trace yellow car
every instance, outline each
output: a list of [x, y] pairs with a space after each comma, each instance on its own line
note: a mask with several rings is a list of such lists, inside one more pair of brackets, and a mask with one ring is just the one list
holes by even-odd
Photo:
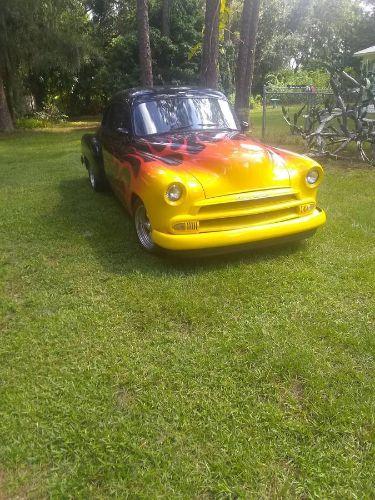
[[239, 123], [224, 95], [220, 92], [206, 89], [180, 88], [157, 88], [153, 89], [132, 89], [118, 93], [113, 97], [104, 114], [102, 123], [96, 134], [85, 134], [82, 139], [82, 161], [88, 170], [90, 183], [94, 190], [100, 190], [109, 185], [134, 218], [135, 228], [140, 245], [150, 252], [162, 249], [178, 252], [199, 250], [214, 251], [227, 251], [258, 243], [273, 244], [292, 238], [306, 238], [326, 221], [325, 212], [316, 206], [317, 189], [323, 178], [322, 166], [310, 158], [281, 149], [264, 145], [244, 134], [247, 123]]

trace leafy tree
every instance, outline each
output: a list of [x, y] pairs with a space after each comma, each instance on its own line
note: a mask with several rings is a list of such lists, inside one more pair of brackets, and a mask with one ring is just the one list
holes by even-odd
[[364, 27], [370, 24], [367, 29], [374, 30], [375, 26], [361, 4], [352, 0], [299, 0], [296, 8], [292, 10], [288, 27], [293, 34], [290, 52], [295, 64], [295, 69], [302, 68], [317, 68], [330, 65], [335, 61], [340, 60], [344, 66], [353, 63], [352, 55], [357, 48], [360, 37], [364, 42]]
[[267, 85], [275, 87], [284, 87], [288, 85], [312, 85], [321, 89], [328, 89], [330, 86], [330, 74], [325, 70], [320, 69], [310, 70], [305, 70], [303, 69], [296, 71], [290, 68], [286, 68], [274, 73], [269, 73], [266, 78]]
[[[119, 89], [140, 85], [140, 69], [138, 53], [136, 8], [135, 3], [123, 0], [116, 2], [107, 0], [104, 6], [101, 0], [98, 11], [91, 10], [92, 35], [92, 43], [95, 47], [87, 61], [82, 64], [77, 81], [70, 94], [65, 111], [69, 114], [73, 113], [100, 112], [107, 99]], [[191, 49], [201, 40], [204, 14], [201, 0], [173, 0], [170, 4], [170, 37], [162, 35], [161, 0], [149, 1], [150, 42], [152, 55], [153, 80], [156, 85], [178, 84], [199, 84], [199, 58], [189, 59], [188, 55]], [[97, 9], [98, 5], [91, 3], [89, 9]]]
[[268, 74], [278, 75], [288, 69], [298, 75], [323, 69], [338, 60], [345, 65], [359, 65], [358, 59], [352, 59], [353, 52], [374, 44], [375, 27], [374, 0], [263, 0], [260, 4], [255, 56], [252, 62], [254, 40], [248, 45], [250, 34], [255, 32], [250, 27], [251, 15], [245, 24], [241, 20], [245, 4], [251, 9], [257, 0], [148, 0], [149, 40], [152, 56], [139, 59], [137, 4], [139, 0], [1, 0], [0, 23], [0, 128], [10, 128], [9, 115], [14, 118], [25, 113], [24, 96], [33, 95], [38, 109], [53, 102], [65, 114], [99, 113], [109, 97], [119, 89], [139, 85], [141, 71], [152, 72], [154, 84], [165, 84], [218, 86], [231, 96], [237, 87], [237, 103], [241, 102], [241, 107], [248, 107], [250, 86], [256, 92], [260, 92]]
[[171, 0], [162, 0], [162, 26], [161, 31], [163, 36], [169, 37], [170, 33], [170, 16]]
[[80, 62], [86, 50], [86, 32], [88, 24], [88, 20], [83, 3], [79, 0], [45, 0], [41, 2], [35, 2], [31, 0], [2, 0], [2, 7], [0, 11], [0, 21], [2, 28], [0, 32], [0, 69], [10, 112], [13, 117], [17, 114], [22, 113], [23, 96], [28, 90], [27, 81], [31, 87], [32, 78], [28, 81], [32, 74], [40, 76], [39, 80], [35, 78], [34, 83], [38, 82], [42, 88], [45, 83], [41, 75], [49, 74], [53, 71], [63, 71], [67, 73], [73, 73], [78, 70]]

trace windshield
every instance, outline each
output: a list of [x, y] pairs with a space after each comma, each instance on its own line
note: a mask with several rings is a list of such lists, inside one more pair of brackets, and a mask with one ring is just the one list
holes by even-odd
[[181, 130], [223, 129], [238, 130], [238, 125], [227, 101], [223, 99], [217, 98], [185, 97], [169, 97], [152, 100], [138, 104], [134, 109], [134, 122], [135, 134], [139, 136], [145, 136], [155, 134], [161, 134]]

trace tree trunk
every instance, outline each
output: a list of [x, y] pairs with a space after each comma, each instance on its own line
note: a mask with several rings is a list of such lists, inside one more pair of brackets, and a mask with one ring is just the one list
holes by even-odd
[[253, 3], [251, 16], [251, 20], [249, 28], [250, 33], [249, 40], [249, 47], [247, 64], [246, 68], [246, 72], [245, 85], [246, 83], [244, 100], [248, 108], [249, 105], [249, 100], [251, 95], [251, 91], [254, 73], [254, 69], [256, 48], [256, 44], [258, 28], [259, 16], [260, 4], [260, 0], [253, 0]]
[[152, 87], [153, 85], [152, 64], [150, 42], [149, 37], [149, 30], [148, 9], [147, 0], [137, 0], [137, 15], [138, 33], [139, 55], [140, 73], [141, 85], [148, 87]]
[[257, 35], [260, 3], [260, 0], [244, 0], [243, 9], [241, 19], [241, 37], [237, 60], [236, 77], [236, 89], [235, 108], [241, 118], [246, 119], [248, 115], [249, 107], [249, 100], [253, 75], [255, 56], [256, 39]]
[[203, 87], [217, 88], [218, 82], [218, 65], [219, 33], [220, 0], [206, 0], [205, 24], [203, 44], [202, 54], [201, 83]]
[[14, 128], [9, 109], [6, 97], [3, 80], [0, 74], [0, 132], [10, 132], [14, 130]]
[[231, 16], [232, 0], [226, 0], [226, 6], [227, 16], [225, 22], [226, 20], [226, 25], [224, 29], [224, 41], [227, 43], [231, 41]]
[[236, 73], [236, 82], [235, 109], [240, 115], [242, 110], [244, 101], [245, 88], [247, 57], [249, 46], [249, 39], [250, 33], [249, 29], [251, 18], [251, 14], [252, 0], [244, 0], [243, 8], [241, 17], [240, 32], [240, 39], [237, 58]]
[[162, 7], [162, 35], [168, 37], [170, 36], [170, 16], [171, 0], [163, 0]]
[[15, 96], [15, 93], [13, 89], [13, 85], [14, 83], [8, 72], [4, 72], [3, 77], [3, 85], [5, 93], [5, 97], [8, 107], [12, 122], [14, 123], [16, 118], [15, 103], [16, 101], [19, 102], [19, 97], [18, 100]]

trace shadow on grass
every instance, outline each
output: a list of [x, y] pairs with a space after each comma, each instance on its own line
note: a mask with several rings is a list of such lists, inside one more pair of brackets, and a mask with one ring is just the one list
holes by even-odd
[[83, 237], [89, 242], [93, 253], [106, 271], [117, 274], [128, 274], [136, 271], [145, 272], [156, 275], [161, 274], [191, 274], [203, 270], [208, 271], [229, 265], [233, 266], [245, 263], [251, 264], [260, 261], [274, 259], [303, 250], [304, 242], [296, 242], [266, 248], [250, 250], [214, 256], [174, 256], [170, 254], [157, 256], [149, 254], [139, 247], [133, 227], [131, 218], [125, 209], [111, 192], [99, 193], [93, 193], [85, 176], [67, 181], [62, 181], [59, 186], [61, 201], [55, 214], [56, 219], [66, 237], [71, 238]]

